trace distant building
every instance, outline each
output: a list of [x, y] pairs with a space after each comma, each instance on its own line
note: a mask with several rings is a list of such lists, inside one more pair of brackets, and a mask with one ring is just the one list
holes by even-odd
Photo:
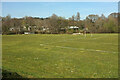
[[20, 31], [20, 28], [16, 28], [12, 27], [8, 30], [11, 31]]
[[11, 31], [15, 31], [15, 28], [11, 27], [13, 28], [8, 29]]
[[30, 31], [35, 30], [36, 30], [37, 26], [27, 26], [29, 27], [23, 26], [23, 29], [26, 30]]
[[78, 33], [79, 31], [79, 27], [75, 26], [68, 26], [68, 31], [69, 29], [70, 33]]
[[33, 32], [24, 32], [24, 34], [36, 34]]
[[75, 26], [70, 26], [67, 28], [72, 29], [79, 29], [79, 27]]

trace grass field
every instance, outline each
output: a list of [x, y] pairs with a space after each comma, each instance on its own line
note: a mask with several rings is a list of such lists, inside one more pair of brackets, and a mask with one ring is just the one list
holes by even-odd
[[2, 59], [3, 70], [7, 70], [12, 72], [16, 72], [20, 75], [24, 77], [33, 78], [114, 78], [118, 77], [118, 34], [93, 34], [92, 37], [89, 34], [85, 37], [82, 35], [58, 34], [60, 35], [54, 34], [35, 34], [31, 35], [3, 35], [2, 40], [3, 40], [2, 45], [2, 52], [3, 50]]

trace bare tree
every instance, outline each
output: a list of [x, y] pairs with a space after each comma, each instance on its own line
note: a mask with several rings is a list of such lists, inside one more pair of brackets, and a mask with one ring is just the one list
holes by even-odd
[[79, 21], [80, 19], [80, 14], [81, 13], [77, 12], [76, 20]]

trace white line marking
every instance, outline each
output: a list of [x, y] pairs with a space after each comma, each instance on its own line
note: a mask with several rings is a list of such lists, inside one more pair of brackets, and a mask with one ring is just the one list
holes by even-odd
[[[117, 53], [119, 52], [108, 51], [98, 50], [90, 49], [78, 48], [69, 47], [59, 46], [54, 46], [50, 45], [50, 46], [55, 47], [65, 48], [70, 49], [75, 49], [79, 50], [77, 49], [82, 50], [83, 50], [87, 51], [85, 50], [90, 51], [103, 52], [108, 53]], [[49, 43], [43, 44], [39, 44], [42, 46], [48, 46], [50, 44], [58, 43], [63, 42], [76, 40], [83, 39], [85, 39], [85, 36], [84, 38], [78, 37], [79, 38], [65, 40], [56, 42]], [[94, 38], [93, 37], [88, 39], [93, 39], [94, 40], [95, 39], [99, 39], [104, 37], [100, 37]], [[113, 44], [111, 43], [102, 43], [105, 44]], [[84, 43], [89, 43], [87, 42], [81, 42]], [[87, 38], [87, 37], [86, 36], [86, 38]], [[65, 38], [64, 37], [64, 39], [65, 39]]]
[[[90, 51], [100, 52], [111, 53], [117, 53], [119, 52], [107, 51], [99, 50], [91, 49], [79, 48], [68, 47], [60, 46], [54, 46], [50, 45], [50, 46], [54, 47], [63, 48], [71, 49], [82, 50], [87, 51], [85, 50]], [[44, 44], [39, 44], [43, 46], [49, 46], [45, 44]]]

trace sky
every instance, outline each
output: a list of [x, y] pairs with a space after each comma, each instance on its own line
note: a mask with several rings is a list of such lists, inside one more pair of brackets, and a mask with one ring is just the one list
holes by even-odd
[[1, 0], [1, 2], [119, 2], [119, 0]]
[[61, 16], [67, 18], [71, 17], [72, 15], [76, 15], [78, 11], [80, 14], [81, 19], [85, 19], [86, 17], [87, 16], [91, 14], [98, 14], [100, 16], [102, 14], [103, 14], [107, 17], [110, 13], [117, 12], [118, 12], [118, 2], [2, 2], [2, 16], [6, 16], [6, 15], [10, 14], [13, 19], [13, 17], [20, 18], [25, 16], [40, 17], [44, 17], [42, 18], [48, 17], [52, 15], [54, 13], [59, 16]]

